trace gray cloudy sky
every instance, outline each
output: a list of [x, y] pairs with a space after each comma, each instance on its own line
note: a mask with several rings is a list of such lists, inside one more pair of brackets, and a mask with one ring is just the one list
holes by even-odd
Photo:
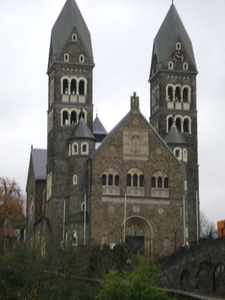
[[[66, 0], [1, 0], [0, 21], [0, 36], [1, 44], [0, 67], [0, 135], [1, 139], [0, 156], [0, 176], [15, 178], [25, 191], [31, 144], [36, 148], [46, 148], [47, 124], [47, 97], [48, 79], [46, 73], [51, 29]], [[94, 95], [93, 99], [95, 114], [97, 109], [99, 117], [108, 131], [128, 112], [130, 103], [130, 96], [135, 90], [140, 98], [140, 105], [142, 113], [149, 119], [149, 85], [148, 80], [153, 40], [171, 4], [171, 0], [76, 0], [91, 33], [95, 64], [94, 73]], [[173, 0], [181, 18], [192, 41], [199, 74], [197, 80], [198, 110], [199, 160], [200, 194], [201, 208], [209, 218], [216, 222], [225, 218], [224, 204], [225, 200], [225, 162], [223, 154], [225, 153], [225, 119], [224, 115], [225, 101], [225, 61], [224, 57], [225, 47], [225, 0]]]

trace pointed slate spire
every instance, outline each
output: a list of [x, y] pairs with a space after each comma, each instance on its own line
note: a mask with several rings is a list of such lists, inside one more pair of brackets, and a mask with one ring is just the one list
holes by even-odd
[[158, 63], [157, 61], [159, 69], [163, 68], [163, 64], [167, 64], [167, 60], [173, 49], [178, 40], [182, 43], [182, 48], [185, 48], [185, 51], [196, 72], [198, 67], [196, 65], [192, 43], [179, 15], [176, 9], [174, 4], [172, 3], [168, 12], [156, 36], [154, 40], [154, 47], [156, 52]]
[[168, 145], [181, 144], [186, 144], [186, 143], [183, 138], [177, 127], [174, 122], [174, 124], [170, 127], [170, 129], [168, 133], [164, 139], [164, 140]]
[[72, 34], [73, 31], [76, 30], [78, 37], [81, 41], [85, 49], [87, 54], [91, 59], [93, 64], [93, 54], [92, 49], [91, 38], [89, 30], [75, 1], [76, 0], [67, 0], [52, 29], [51, 38], [50, 54], [52, 54], [53, 61], [57, 60], [57, 59], [66, 43]]
[[82, 117], [81, 117], [72, 134], [71, 138], [84, 139], [90, 139], [95, 140], [95, 138], [90, 130]]
[[105, 137], [107, 134], [107, 132], [105, 128], [99, 118], [97, 114], [96, 117], [93, 123], [93, 133], [97, 141], [97, 142], [101, 142]]

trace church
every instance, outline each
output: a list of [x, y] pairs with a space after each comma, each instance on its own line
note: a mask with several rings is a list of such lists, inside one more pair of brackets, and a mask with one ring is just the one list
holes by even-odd
[[53, 26], [51, 34], [47, 74], [48, 78], [47, 127], [47, 149], [31, 148], [26, 190], [27, 194], [27, 238], [32, 245], [40, 245], [44, 251], [48, 237], [54, 237], [58, 242], [60, 247], [85, 245], [111, 249], [121, 242], [127, 243], [134, 253], [140, 252], [149, 255], [153, 254], [160, 256], [171, 254], [179, 247], [198, 241], [199, 235], [199, 195], [196, 83], [197, 69], [191, 41], [173, 2], [154, 39], [149, 76], [150, 92], [149, 102], [150, 108], [149, 121], [144, 117], [139, 108], [140, 99], [135, 91], [130, 97], [130, 110], [108, 134], [98, 116], [93, 120], [93, 76], [94, 60], [90, 33], [75, 0], [67, 0]]

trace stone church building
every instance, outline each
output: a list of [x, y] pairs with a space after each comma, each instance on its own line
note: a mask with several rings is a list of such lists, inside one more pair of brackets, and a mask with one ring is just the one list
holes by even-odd
[[68, 245], [89, 245], [112, 248], [120, 242], [126, 242], [133, 252], [140, 251], [145, 254], [166, 255], [172, 253], [177, 247], [189, 244], [197, 240], [199, 231], [198, 220], [199, 209], [198, 202], [198, 157], [196, 83], [197, 68], [191, 41], [173, 3], [170, 8], [153, 42], [149, 80], [150, 86], [150, 122], [144, 117], [139, 108], [139, 97], [135, 92], [130, 98], [130, 109], [120, 122], [108, 133], [97, 115], [93, 122], [93, 74], [94, 62], [90, 32], [75, 1], [67, 0], [52, 29], [50, 44], [48, 66], [48, 108], [47, 149], [31, 149], [26, 191], [27, 195], [27, 239], [34, 245], [40, 244], [44, 248], [49, 235], [57, 239], [61, 247]]

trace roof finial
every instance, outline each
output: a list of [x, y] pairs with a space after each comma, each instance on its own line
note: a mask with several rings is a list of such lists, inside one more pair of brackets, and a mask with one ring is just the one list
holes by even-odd
[[172, 0], [172, 6], [174, 4], [173, 1], [175, 0]]

